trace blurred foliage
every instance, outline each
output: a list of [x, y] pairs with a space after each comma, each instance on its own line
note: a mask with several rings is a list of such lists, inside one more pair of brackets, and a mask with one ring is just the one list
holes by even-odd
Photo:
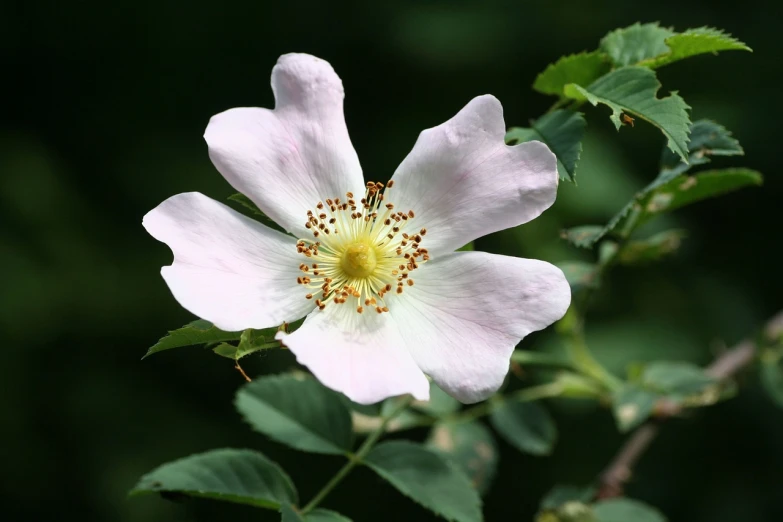
[[[617, 26], [659, 20], [662, 26], [724, 28], [754, 47], [754, 55], [703, 56], [658, 71], [667, 90], [678, 90], [692, 108], [692, 119], [709, 118], [727, 126], [745, 147], [744, 165], [768, 174], [764, 187], [701, 203], [649, 223], [639, 231], [648, 235], [673, 228], [688, 230], [688, 239], [673, 256], [643, 269], [618, 266], [603, 283], [588, 324], [587, 339], [601, 361], [620, 375], [630, 363], [664, 359], [706, 363], [723, 347], [748, 334], [779, 307], [783, 286], [778, 267], [781, 247], [771, 226], [779, 222], [780, 185], [775, 148], [768, 145], [778, 126], [776, 78], [781, 72], [779, 28], [772, 1], [690, 3], [670, 0], [646, 4], [604, 0], [589, 5], [573, 0], [543, 3], [402, 0], [394, 3], [346, 2], [96, 2], [13, 2], [2, 5], [0, 48], [7, 94], [0, 122], [0, 254], [3, 276], [0, 297], [0, 328], [8, 344], [0, 371], [0, 408], [5, 417], [0, 491], [7, 520], [145, 521], [278, 520], [278, 514], [194, 499], [182, 504], [150, 497], [128, 502], [125, 495], [139, 477], [163, 462], [216, 447], [255, 448], [290, 470], [302, 497], [309, 498], [341, 464], [335, 457], [296, 453], [247, 430], [229, 404], [242, 381], [232, 362], [200, 349], [163, 353], [142, 362], [145, 351], [168, 329], [195, 319], [179, 307], [157, 273], [172, 255], [142, 230], [141, 216], [172, 193], [197, 190], [221, 200], [234, 193], [210, 164], [201, 136], [210, 115], [234, 106], [272, 106], [268, 77], [279, 54], [306, 51], [331, 61], [346, 86], [346, 118], [366, 174], [375, 179], [390, 175], [422, 130], [446, 120], [475, 95], [490, 92], [503, 101], [507, 125], [526, 127], [552, 103], [530, 89], [538, 72], [564, 54], [593, 49], [598, 38]], [[627, 493], [665, 512], [672, 521], [721, 522], [780, 520], [783, 415], [751, 380], [745, 394], [669, 426], [640, 464]], [[562, 182], [556, 206], [533, 223], [476, 241], [479, 250], [558, 261], [591, 260], [591, 252], [574, 248], [558, 237], [561, 229], [587, 223], [605, 223], [656, 176], [664, 139], [654, 127], [638, 125], [617, 134], [603, 107], [590, 108], [576, 186]], [[606, 463], [622, 440], [606, 410], [557, 400], [558, 445], [550, 458], [519, 454], [507, 442], [499, 442], [500, 464], [483, 506], [487, 520], [532, 520], [542, 497], [556, 483], [587, 484]], [[357, 520], [428, 520], [433, 518], [364, 468], [347, 479], [326, 504]], [[263, 350], [242, 360], [248, 374], [274, 373], [294, 366], [289, 353]], [[557, 341], [547, 333], [525, 339], [522, 348], [558, 351]], [[714, 156], [715, 170], [730, 165]]]

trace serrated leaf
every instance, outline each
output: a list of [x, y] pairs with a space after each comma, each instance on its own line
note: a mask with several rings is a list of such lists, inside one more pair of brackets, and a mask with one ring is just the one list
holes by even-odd
[[499, 458], [497, 445], [491, 432], [481, 423], [475, 421], [466, 423], [455, 423], [441, 422], [434, 426], [426, 442], [426, 446], [445, 455], [460, 468], [467, 477], [471, 480], [473, 487], [483, 495], [489, 488], [495, 476]]
[[721, 51], [736, 50], [753, 51], [747, 45], [733, 37], [729, 34], [717, 29], [708, 27], [689, 29], [681, 33], [666, 38], [665, 43], [668, 49], [659, 55], [643, 60], [638, 64], [652, 68], [657, 68], [693, 56], [704, 54], [715, 54]]
[[595, 243], [598, 237], [602, 234], [604, 227], [597, 225], [582, 225], [561, 231], [561, 238], [564, 239], [575, 246], [582, 248], [589, 248]]
[[541, 93], [562, 96], [565, 85], [572, 83], [583, 85], [588, 85], [606, 73], [610, 70], [610, 63], [608, 57], [600, 51], [580, 53], [562, 57], [556, 62], [550, 65], [536, 77], [533, 88]]
[[143, 477], [129, 494], [133, 495], [174, 492], [190, 496], [214, 499], [278, 510], [282, 504], [296, 503], [298, 500], [296, 491], [290, 479], [279, 466], [257, 451], [239, 449], [219, 449], [181, 459], [161, 466]]
[[613, 395], [613, 411], [618, 428], [622, 433], [636, 427], [646, 420], [651, 414], [658, 399], [658, 395], [652, 391], [641, 388], [633, 384], [627, 384]]
[[581, 142], [584, 135], [586, 124], [584, 117], [581, 113], [564, 110], [556, 110], [543, 116], [531, 124], [533, 128], [511, 128], [505, 138], [507, 144], [523, 143], [530, 141], [540, 141], [546, 144], [557, 157], [560, 179], [574, 182], [576, 169], [582, 150]]
[[239, 340], [242, 332], [225, 332], [215, 327], [210, 322], [199, 319], [188, 324], [179, 329], [171, 331], [148, 350], [143, 358], [162, 351], [180, 347], [199, 345], [203, 345], [209, 343]]
[[778, 406], [783, 407], [783, 368], [780, 367], [781, 355], [779, 352], [772, 350], [767, 350], [762, 355], [760, 359], [760, 376], [761, 382], [765, 390], [768, 394]]
[[635, 228], [660, 214], [706, 199], [719, 196], [747, 186], [760, 185], [763, 179], [761, 174], [749, 169], [735, 168], [728, 169], [703, 171], [690, 176], [684, 176], [672, 171], [663, 173], [644, 189], [616, 215], [612, 219], [602, 231], [591, 238], [591, 246], [610, 233], [621, 231], [626, 236], [632, 231], [628, 229], [632, 218]]
[[555, 509], [568, 502], [572, 502], [589, 503], [594, 497], [597, 491], [596, 487], [590, 486], [586, 487], [567, 485], [557, 485], [548, 492], [541, 501], [540, 506], [541, 509]]
[[623, 264], [632, 265], [653, 262], [672, 254], [678, 250], [682, 242], [683, 238], [687, 235], [685, 231], [681, 230], [668, 230], [653, 235], [643, 240], [635, 240], [627, 242], [622, 248], [617, 256], [617, 261]]
[[283, 505], [281, 508], [281, 522], [351, 522], [351, 520], [336, 512], [329, 510], [318, 508], [304, 515], [298, 512], [293, 506], [287, 505]]
[[416, 401], [411, 404], [417, 410], [422, 411], [436, 417], [443, 417], [458, 410], [461, 404], [460, 402], [449, 395], [445, 392], [433, 382], [430, 382], [430, 399], [427, 401]]
[[615, 498], [597, 502], [593, 506], [593, 512], [598, 522], [666, 522], [666, 518], [656, 509], [641, 502], [625, 498]]
[[628, 27], [614, 30], [606, 35], [600, 42], [600, 49], [607, 54], [615, 65], [620, 67], [634, 64], [669, 52], [669, 48], [666, 43], [666, 39], [676, 34], [672, 29], [660, 27], [657, 22], [644, 24], [636, 23]]
[[687, 396], [701, 393], [707, 388], [714, 385], [717, 381], [705, 373], [703, 369], [691, 363], [680, 361], [655, 361], [645, 365], [641, 375], [642, 385], [646, 387], [668, 395]]
[[715, 122], [708, 120], [698, 120], [691, 125], [688, 144], [689, 158], [688, 164], [682, 162], [679, 157], [667, 148], [662, 149], [661, 168], [664, 172], [674, 171], [678, 174], [686, 172], [691, 167], [709, 162], [711, 156], [728, 156], [743, 155], [744, 151], [738, 142], [726, 128]]
[[522, 402], [507, 400], [491, 412], [490, 421], [493, 427], [507, 442], [521, 451], [535, 455], [547, 455], [551, 453], [557, 438], [557, 428], [549, 412], [540, 404], [536, 402]]
[[234, 345], [227, 343], [222, 343], [213, 349], [213, 353], [237, 361], [248, 355], [262, 350], [274, 348], [281, 346], [280, 342], [273, 339], [278, 329], [276, 328], [269, 328], [271, 329], [260, 330], [248, 329], [242, 332], [238, 345]]
[[593, 289], [598, 288], [600, 281], [600, 273], [597, 266], [594, 264], [578, 261], [564, 261], [556, 264], [563, 272], [572, 290], [572, 294], [578, 292], [584, 289]]
[[440, 455], [417, 444], [406, 441], [391, 441], [377, 445], [365, 458], [364, 463], [406, 496], [448, 520], [458, 522], [479, 522], [483, 520], [480, 497], [467, 478]]
[[631, 114], [656, 126], [666, 136], [668, 147], [687, 162], [688, 154], [688, 133], [690, 129], [690, 122], [687, 112], [690, 108], [674, 91], [666, 98], [657, 98], [656, 95], [661, 86], [653, 70], [644, 67], [630, 66], [614, 70], [586, 87], [574, 84], [567, 86], [565, 90], [566, 96], [578, 100], [585, 99], [595, 106], [599, 103], [605, 104], [613, 110], [610, 118], [618, 131], [623, 123], [621, 116], [625, 113]]
[[236, 407], [253, 429], [268, 436], [272, 439], [299, 450], [327, 454], [344, 454], [352, 449], [353, 436], [351, 418], [345, 399], [308, 376], [278, 375], [259, 378], [245, 385], [238, 391], [235, 402]]

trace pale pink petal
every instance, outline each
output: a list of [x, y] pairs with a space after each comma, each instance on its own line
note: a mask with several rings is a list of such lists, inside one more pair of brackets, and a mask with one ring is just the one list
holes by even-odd
[[452, 119], [436, 127], [422, 132], [413, 149], [393, 174], [394, 186], [387, 196], [399, 209], [415, 211], [417, 227], [426, 227], [427, 235], [424, 246], [434, 255], [450, 252], [479, 237], [527, 222], [538, 216], [555, 201], [558, 177], [555, 155], [541, 142], [531, 142], [510, 146], [504, 144], [505, 127], [501, 103], [491, 95], [476, 97]]
[[531, 332], [543, 329], [564, 315], [570, 303], [570, 288], [561, 270], [547, 262], [476, 252], [457, 252], [428, 262], [413, 273], [415, 285], [405, 290], [398, 302], [389, 300], [390, 313], [398, 324], [411, 354], [420, 368], [448, 393], [465, 403], [480, 401], [490, 396], [500, 387], [509, 368], [510, 356], [516, 344]]
[[364, 193], [362, 171], [348, 134], [343, 113], [344, 92], [341, 81], [328, 62], [306, 54], [288, 54], [280, 57], [272, 73], [272, 86], [276, 101], [275, 110], [256, 108], [235, 108], [213, 116], [205, 132], [210, 157], [216, 167], [234, 188], [246, 195], [266, 214], [285, 229], [299, 237], [304, 237], [307, 210], [314, 210], [317, 203], [328, 198], [340, 197], [345, 200], [345, 193], [351, 191], [359, 197]]
[[280, 332], [276, 335], [296, 356], [299, 363], [303, 364], [325, 385], [344, 394], [353, 401], [363, 404], [371, 404], [389, 397], [410, 393], [417, 399], [426, 401], [429, 397], [429, 383], [406, 349], [395, 320], [388, 313], [380, 314], [370, 310], [359, 315], [351, 305], [329, 303], [324, 310], [316, 310], [310, 315], [299, 329], [290, 334]]
[[197, 316], [213, 323], [219, 328], [228, 331], [237, 331], [249, 328], [267, 328], [300, 318], [312, 310], [313, 304], [304, 297], [306, 291], [296, 283], [301, 255], [297, 253], [295, 240], [242, 215], [230, 208], [199, 193], [184, 193], [169, 198], [144, 216], [143, 225], [152, 236], [168, 245], [174, 253], [174, 264], [162, 268], [162, 274], [177, 301], [185, 308]]

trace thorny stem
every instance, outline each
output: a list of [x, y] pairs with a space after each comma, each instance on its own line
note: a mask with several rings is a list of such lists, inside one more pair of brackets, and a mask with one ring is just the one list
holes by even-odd
[[236, 361], [235, 364], [235, 369], [239, 371], [243, 378], [248, 382], [252, 382], [252, 380], [246, 373], [240, 365], [238, 361]]
[[[633, 468], [657, 436], [661, 428], [661, 423], [668, 418], [680, 412], [681, 407], [660, 408], [668, 414], [649, 421], [636, 430], [621, 448], [599, 478], [599, 486], [598, 498], [612, 498], [622, 495], [625, 483], [631, 478]], [[711, 363], [705, 370], [707, 374], [719, 380], [725, 380], [733, 376], [747, 366], [754, 360], [759, 348], [754, 341], [746, 339], [733, 348], [725, 352]], [[783, 310], [766, 324], [769, 331], [769, 325], [779, 324], [783, 323]]]
[[300, 514], [304, 515], [308, 513], [318, 506], [328, 495], [353, 469], [356, 465], [360, 464], [385, 432], [390, 421], [403, 411], [408, 408], [413, 401], [412, 397], [405, 397], [397, 406], [397, 407], [384, 417], [381, 423], [376, 430], [371, 433], [359, 448], [355, 454], [348, 454], [348, 461], [329, 481], [313, 498], [312, 500], [301, 509]]

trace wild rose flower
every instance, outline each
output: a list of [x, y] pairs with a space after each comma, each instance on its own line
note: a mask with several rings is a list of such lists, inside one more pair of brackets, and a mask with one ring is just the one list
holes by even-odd
[[144, 217], [147, 232], [173, 249], [174, 263], [161, 271], [176, 300], [188, 310], [224, 330], [263, 329], [308, 316], [298, 331], [276, 335], [320, 381], [359, 403], [371, 403], [406, 392], [423, 401], [429, 397], [428, 376], [453, 397], [467, 403], [484, 400], [499, 388], [507, 372], [514, 345], [531, 332], [543, 329], [563, 316], [570, 303], [570, 289], [561, 271], [547, 262], [476, 252], [454, 252], [473, 239], [533, 220], [555, 201], [558, 178], [555, 155], [542, 143], [530, 142], [511, 147], [504, 144], [505, 126], [500, 102], [489, 94], [475, 98], [452, 119], [422, 133], [387, 185], [365, 181], [344, 122], [342, 82], [327, 62], [307, 54], [282, 55], [271, 74], [276, 109], [234, 108], [212, 117], [205, 134], [211, 160], [226, 180], [293, 236], [277, 232], [199, 193], [174, 195]]

